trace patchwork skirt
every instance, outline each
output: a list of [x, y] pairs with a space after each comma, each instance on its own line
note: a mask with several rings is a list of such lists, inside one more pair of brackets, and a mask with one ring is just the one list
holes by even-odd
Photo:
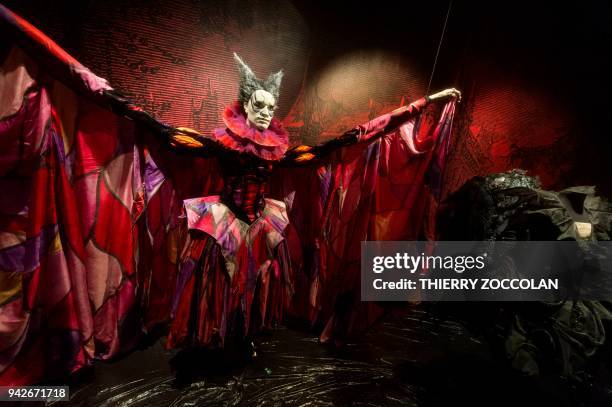
[[224, 347], [228, 339], [237, 340], [246, 340], [263, 329], [272, 327], [282, 320], [293, 294], [293, 278], [284, 233], [289, 223], [284, 202], [266, 198], [262, 215], [250, 224], [238, 219], [228, 207], [220, 201], [219, 195], [186, 200], [184, 204], [186, 217], [187, 238], [181, 252], [171, 314], [172, 318], [167, 344], [168, 348], [187, 346]]

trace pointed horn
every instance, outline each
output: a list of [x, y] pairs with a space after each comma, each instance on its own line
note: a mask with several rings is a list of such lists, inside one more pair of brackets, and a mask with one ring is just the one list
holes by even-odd
[[265, 82], [265, 87], [270, 93], [274, 95], [275, 99], [278, 101], [282, 79], [284, 75], [283, 71], [280, 70], [277, 72], [269, 75]]
[[234, 52], [234, 58], [237, 64], [238, 69], [239, 73], [239, 93], [238, 98], [240, 102], [245, 103], [248, 101], [254, 91], [263, 87], [262, 81], [257, 78], [254, 73], [248, 65]]
[[267, 79], [266, 80], [266, 84], [270, 86], [274, 86], [276, 88], [280, 88], [281, 82], [284, 75], [283, 71], [281, 69], [277, 72], [269, 75]]
[[255, 75], [249, 66], [234, 52], [233, 55], [236, 62], [238, 66], [239, 71], [242, 77], [255, 77]]

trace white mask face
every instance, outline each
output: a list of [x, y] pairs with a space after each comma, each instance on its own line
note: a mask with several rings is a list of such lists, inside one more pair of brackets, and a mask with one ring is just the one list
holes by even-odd
[[245, 111], [247, 115], [247, 119], [250, 126], [253, 126], [262, 131], [268, 128], [272, 119], [273, 114], [276, 107], [276, 102], [274, 96], [269, 92], [260, 89], [254, 92], [248, 102], [243, 105]]

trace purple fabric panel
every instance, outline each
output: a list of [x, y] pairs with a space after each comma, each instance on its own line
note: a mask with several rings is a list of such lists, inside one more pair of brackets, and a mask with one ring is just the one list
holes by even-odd
[[57, 225], [50, 225], [44, 227], [39, 235], [26, 240], [24, 243], [6, 248], [0, 251], [0, 269], [6, 272], [26, 272], [34, 270], [39, 264], [41, 257], [46, 254], [51, 243], [55, 237], [58, 230]]
[[147, 204], [153, 195], [154, 196], [165, 179], [164, 175], [152, 158], [149, 154], [145, 154], [144, 173], [145, 192], [146, 200]]
[[171, 310], [171, 317], [174, 317], [177, 308], [181, 297], [182, 292], [189, 279], [193, 274], [196, 267], [196, 260], [190, 258], [181, 264], [179, 272], [177, 278], [176, 282], [175, 291], [173, 298]]

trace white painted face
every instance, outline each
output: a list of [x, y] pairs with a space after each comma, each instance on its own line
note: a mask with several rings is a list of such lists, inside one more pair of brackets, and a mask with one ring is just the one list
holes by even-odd
[[274, 96], [267, 91], [259, 89], [253, 92], [248, 102], [243, 105], [245, 111], [247, 115], [247, 119], [250, 126], [254, 126], [259, 130], [263, 130], [267, 129], [272, 119], [272, 117], [276, 108], [276, 102]]

